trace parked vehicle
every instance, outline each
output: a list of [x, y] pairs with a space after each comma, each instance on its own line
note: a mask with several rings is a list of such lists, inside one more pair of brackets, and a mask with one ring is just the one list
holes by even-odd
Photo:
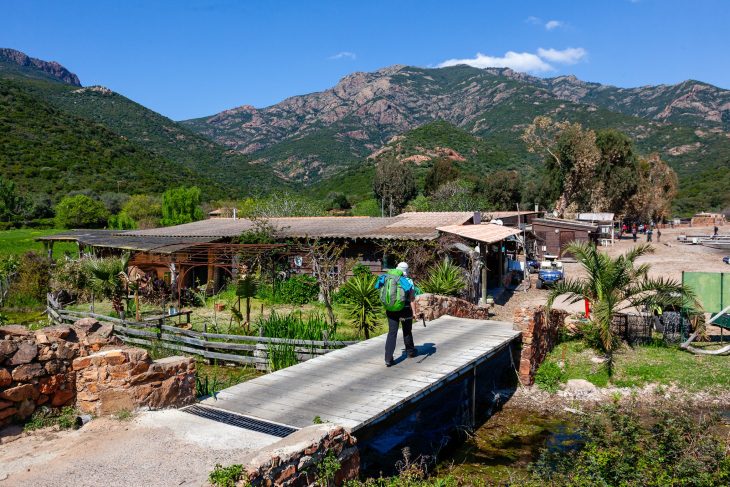
[[547, 260], [541, 262], [538, 273], [537, 288], [541, 289], [544, 287], [549, 286], [564, 280], [565, 276], [563, 264], [562, 262], [553, 257], [553, 258], [546, 256]]

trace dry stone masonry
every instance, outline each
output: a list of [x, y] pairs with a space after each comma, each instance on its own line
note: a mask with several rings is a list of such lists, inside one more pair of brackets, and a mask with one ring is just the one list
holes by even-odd
[[55, 408], [76, 405], [85, 411], [97, 414], [108, 414], [122, 409], [159, 408], [189, 404], [195, 400], [195, 368], [193, 360], [177, 356], [153, 362], [144, 350], [136, 349], [121, 349], [121, 344], [113, 335], [113, 327], [86, 317], [70, 326], [60, 325], [32, 331], [21, 325], [0, 326], [0, 426], [15, 421], [26, 421], [40, 405]]
[[419, 313], [423, 313], [425, 320], [430, 321], [436, 319], [444, 315], [448, 315], [460, 318], [479, 319], [490, 319], [488, 307], [477, 306], [463, 299], [447, 296], [425, 293], [416, 297], [415, 302]]
[[243, 459], [244, 474], [238, 486], [276, 486], [293, 487], [312, 486], [316, 485], [317, 466], [330, 451], [340, 461], [340, 469], [335, 473], [334, 484], [341, 485], [348, 480], [356, 479], [359, 475], [360, 461], [359, 452], [356, 445], [356, 439], [340, 426], [325, 423], [320, 425], [313, 425], [302, 429], [271, 445], [249, 455]]
[[554, 309], [548, 309], [542, 306], [535, 306], [516, 309], [514, 315], [514, 329], [522, 332], [522, 347], [518, 372], [520, 380], [524, 385], [532, 385], [534, 381], [534, 376], [539, 366], [557, 342], [559, 330], [564, 324], [568, 313], [562, 310]]

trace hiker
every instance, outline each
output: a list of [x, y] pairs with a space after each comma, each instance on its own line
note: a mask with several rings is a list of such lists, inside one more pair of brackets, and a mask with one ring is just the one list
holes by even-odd
[[662, 234], [660, 229], [658, 227], [657, 230], [657, 243], [660, 243], [661, 236]]
[[632, 233], [633, 241], [636, 242], [637, 242], [637, 225], [634, 223], [632, 227]]
[[646, 232], [646, 241], [648, 242], [652, 242], [652, 236], [653, 232], [652, 228], [649, 227]]
[[415, 286], [412, 280], [408, 277], [408, 263], [400, 262], [397, 267], [380, 276], [376, 282], [375, 288], [380, 290], [380, 299], [386, 310], [389, 329], [386, 340], [385, 349], [385, 363], [388, 368], [395, 364], [393, 354], [395, 349], [399, 325], [402, 322], [404, 344], [409, 358], [414, 358], [418, 354], [413, 341], [412, 328], [413, 319], [416, 314], [416, 310], [414, 301], [415, 295]]
[[713, 237], [715, 240], [718, 236], [719, 229], [718, 226], [714, 226]]

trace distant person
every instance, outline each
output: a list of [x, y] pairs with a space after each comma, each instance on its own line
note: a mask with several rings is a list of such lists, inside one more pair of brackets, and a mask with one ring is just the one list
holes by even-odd
[[718, 226], [714, 226], [713, 237], [713, 238], [717, 238], [718, 236], [719, 230]]
[[637, 242], [637, 227], [635, 223], [632, 227], [632, 233], [633, 241], [636, 242]]
[[407, 277], [409, 267], [407, 263], [401, 262], [393, 269], [379, 277], [374, 287], [380, 291], [380, 299], [385, 308], [388, 321], [388, 332], [385, 345], [385, 363], [388, 368], [395, 364], [393, 354], [394, 354], [399, 326], [402, 323], [404, 345], [409, 359], [417, 355], [412, 333], [412, 327], [413, 319], [416, 315], [415, 296], [415, 286], [412, 280]]
[[651, 228], [648, 228], [646, 232], [646, 240], [647, 242], [651, 242], [652, 241], [652, 237], [653, 231]]
[[657, 230], [657, 243], [660, 243], [661, 236], [662, 234], [660, 229], [658, 227]]

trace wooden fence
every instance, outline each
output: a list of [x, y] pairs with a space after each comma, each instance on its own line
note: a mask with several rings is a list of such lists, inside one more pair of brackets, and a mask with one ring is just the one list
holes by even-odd
[[254, 365], [257, 369], [266, 370], [270, 368], [270, 352], [278, 347], [286, 347], [293, 350], [299, 363], [358, 342], [352, 341], [315, 341], [199, 332], [166, 325], [164, 318], [154, 322], [139, 322], [111, 317], [88, 312], [81, 312], [58, 308], [50, 300], [47, 309], [47, 314], [52, 321], [59, 324], [72, 323], [79, 319], [89, 317], [113, 325], [113, 334], [126, 343], [153, 348], [159, 348], [201, 356], [207, 359], [246, 365]]

